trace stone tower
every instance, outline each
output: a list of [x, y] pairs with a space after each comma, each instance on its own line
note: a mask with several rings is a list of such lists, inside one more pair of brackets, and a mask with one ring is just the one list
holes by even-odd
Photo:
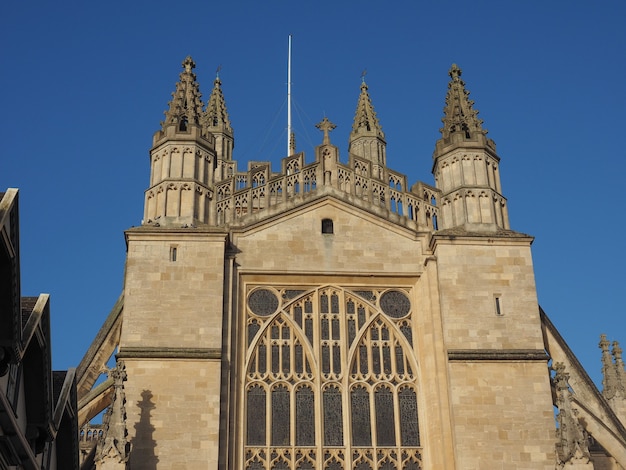
[[[224, 159], [226, 154], [232, 151], [232, 131], [222, 123], [216, 114], [204, 115], [199, 87], [194, 73], [195, 63], [188, 56], [183, 63], [183, 71], [173, 93], [161, 130], [155, 133], [150, 154], [151, 165], [150, 178], [150, 186], [145, 195], [144, 221], [170, 226], [192, 225], [208, 223], [210, 188], [213, 184], [216, 161], [216, 136], [210, 132], [205, 124], [208, 117], [214, 130], [219, 130], [220, 157]], [[216, 90], [219, 91], [218, 83], [216, 79]]]
[[494, 141], [486, 137], [487, 131], [482, 128], [482, 120], [478, 119], [478, 111], [473, 109], [473, 101], [468, 99], [469, 94], [461, 77], [461, 69], [454, 63], [449, 72], [451, 79], [445, 101], [442, 133], [442, 138], [437, 141], [433, 157], [434, 161], [433, 172], [437, 187], [442, 191], [441, 202], [440, 228], [462, 227], [475, 231], [494, 231], [500, 229], [510, 229], [505, 199], [502, 195], [499, 171], [499, 159]]
[[[160, 130], [155, 133], [150, 154], [150, 186], [146, 193], [144, 224], [126, 232], [127, 254], [123, 319], [118, 358], [124, 361], [127, 379], [124, 383], [128, 431], [131, 450], [129, 463], [132, 469], [177, 468], [217, 468], [220, 430], [220, 399], [222, 388], [223, 310], [229, 296], [224, 291], [224, 275], [228, 262], [227, 230], [210, 225], [211, 203], [214, 198], [217, 161], [229, 161], [233, 143], [225, 107], [219, 110], [220, 95], [216, 104], [206, 115], [202, 108], [201, 96], [193, 69], [196, 64], [187, 57]], [[210, 130], [221, 131], [218, 139]], [[222, 115], [212, 115], [217, 109]], [[219, 92], [219, 81], [214, 92]]]
[[[204, 110], [191, 59], [187, 58], [161, 128], [155, 135], [150, 153], [150, 177], [142, 226], [127, 230], [127, 261], [123, 298], [113, 312], [101, 344], [111, 344], [119, 328], [118, 376], [125, 379], [110, 384], [114, 411], [107, 425], [124, 439], [104, 436], [109, 468], [141, 470], [205, 469], [388, 470], [505, 468], [550, 470], [595, 456], [582, 441], [591, 433], [602, 446], [602, 457], [626, 466], [626, 431], [617, 416], [589, 379], [538, 305], [531, 255], [532, 236], [510, 230], [494, 141], [487, 138], [456, 64], [451, 69], [440, 140], [436, 144], [433, 169], [436, 186], [409, 180], [387, 166], [386, 141], [364, 80], [361, 85], [345, 164], [330, 136], [335, 125], [325, 117], [317, 126], [323, 135], [310, 163], [293, 145], [276, 173], [268, 162], [250, 162], [242, 172], [233, 158], [234, 136], [218, 76]], [[564, 426], [557, 445], [554, 405]], [[552, 381], [549, 360], [559, 363], [557, 376]], [[619, 348], [613, 352], [623, 371]]]

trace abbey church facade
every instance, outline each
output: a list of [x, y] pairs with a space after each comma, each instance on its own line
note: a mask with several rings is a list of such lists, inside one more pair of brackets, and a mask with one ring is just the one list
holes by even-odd
[[[332, 141], [333, 124], [325, 117], [318, 125], [322, 139], [311, 157], [297, 152], [294, 144], [276, 172], [268, 162], [252, 161], [240, 169], [232, 156], [235, 140], [219, 78], [215, 79], [209, 99], [203, 103], [191, 58], [187, 58], [160, 129], [154, 134], [142, 226], [126, 230], [127, 258], [123, 293], [76, 372], [81, 426], [106, 407], [104, 422], [83, 458], [83, 468], [148, 470], [201, 469], [291, 470], [573, 469], [626, 469], [626, 375], [619, 345], [602, 338], [603, 390], [598, 390], [538, 304], [531, 254], [532, 237], [511, 229], [495, 142], [487, 137], [456, 64], [450, 69], [441, 134], [433, 153], [433, 183], [415, 182], [387, 166], [386, 140], [364, 81], [361, 86], [345, 159]], [[95, 381], [112, 352], [118, 364], [103, 384]]]

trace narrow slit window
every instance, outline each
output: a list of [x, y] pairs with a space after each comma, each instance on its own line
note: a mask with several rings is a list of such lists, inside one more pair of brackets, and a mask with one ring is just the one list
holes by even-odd
[[177, 247], [175, 246], [171, 246], [170, 249], [170, 261], [174, 262], [177, 261]]
[[322, 222], [322, 234], [334, 234], [333, 221], [332, 219], [323, 219]]
[[501, 298], [499, 295], [495, 295], [497, 296], [494, 296], [495, 308], [495, 312], [497, 316], [501, 316], [503, 315], [502, 308]]

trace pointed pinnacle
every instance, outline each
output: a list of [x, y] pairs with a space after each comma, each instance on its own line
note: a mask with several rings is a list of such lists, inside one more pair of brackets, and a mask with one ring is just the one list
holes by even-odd
[[355, 137], [359, 134], [374, 135], [384, 139], [384, 134], [371, 101], [368, 91], [368, 87], [365, 81], [365, 71], [362, 76], [362, 82], [360, 86], [360, 93], [353, 123], [351, 137]]
[[444, 140], [450, 139], [452, 134], [460, 134], [463, 139], [469, 139], [476, 140], [477, 136], [487, 134], [487, 131], [482, 128], [483, 121], [477, 117], [478, 111], [473, 108], [474, 102], [469, 99], [469, 92], [465, 87], [465, 82], [461, 79], [462, 71], [456, 64], [453, 63], [448, 73], [451, 79], [448, 85], [448, 91], [445, 99], [444, 116], [442, 119], [444, 126], [440, 131]]
[[225, 101], [221, 87], [221, 80], [219, 76], [220, 65], [218, 68], [217, 75], [214, 81], [214, 86], [206, 106], [206, 109], [203, 116], [203, 124], [211, 128], [217, 128], [222, 131], [232, 134], [232, 129]]
[[184, 121], [190, 123], [199, 124], [200, 118], [202, 114], [202, 102], [198, 84], [193, 70], [196, 65], [191, 57], [188, 55], [182, 63], [184, 71], [180, 73], [178, 82], [176, 83], [175, 90], [172, 94], [172, 100], [168, 103], [169, 109], [164, 113], [166, 118], [162, 125], [175, 125]]

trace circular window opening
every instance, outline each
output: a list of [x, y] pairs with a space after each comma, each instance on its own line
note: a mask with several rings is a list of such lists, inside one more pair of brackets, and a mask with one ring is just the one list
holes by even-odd
[[274, 292], [268, 289], [257, 289], [250, 294], [248, 298], [248, 306], [253, 313], [259, 316], [267, 316], [272, 314], [278, 309], [279, 301]]
[[385, 314], [393, 318], [401, 318], [407, 315], [410, 311], [411, 304], [407, 295], [403, 292], [395, 290], [391, 290], [382, 294], [380, 298], [380, 307]]

